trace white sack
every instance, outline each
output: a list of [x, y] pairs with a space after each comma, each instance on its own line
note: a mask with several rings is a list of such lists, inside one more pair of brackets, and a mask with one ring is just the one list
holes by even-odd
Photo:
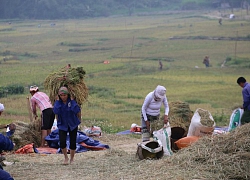
[[173, 153], [171, 149], [171, 143], [170, 139], [171, 133], [171, 128], [169, 124], [169, 122], [165, 127], [160, 129], [161, 130], [155, 131], [153, 133], [153, 138], [157, 140], [161, 143], [163, 147], [164, 155], [171, 156]]
[[[191, 121], [188, 132], [187, 136], [196, 136], [201, 137], [207, 135], [212, 135], [213, 132], [216, 124], [215, 121], [212, 127], [205, 126], [201, 124], [201, 117], [198, 112], [198, 110], [207, 111], [199, 108], [195, 111], [195, 112], [191, 120]], [[213, 122], [214, 120], [210, 112], [207, 113], [209, 113], [209, 117]]]

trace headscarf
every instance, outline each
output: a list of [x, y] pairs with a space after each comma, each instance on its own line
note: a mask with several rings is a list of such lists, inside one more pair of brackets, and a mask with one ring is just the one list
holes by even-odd
[[30, 85], [30, 92], [35, 91], [35, 92], [39, 90], [39, 89], [36, 85], [32, 85], [31, 87]]
[[158, 85], [155, 90], [154, 93], [154, 95], [158, 98], [163, 99], [165, 97], [166, 93], [166, 88], [164, 86]]
[[4, 105], [0, 103], [0, 112], [3, 112], [4, 110]]
[[61, 87], [59, 90], [58, 94], [60, 95], [63, 94], [69, 94], [69, 92], [67, 88], [68, 87]]

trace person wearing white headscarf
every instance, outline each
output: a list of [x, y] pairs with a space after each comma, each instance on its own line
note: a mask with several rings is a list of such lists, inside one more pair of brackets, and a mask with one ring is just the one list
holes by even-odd
[[0, 116], [1, 114], [4, 110], [4, 105], [0, 103]]
[[[149, 93], [145, 98], [144, 102], [142, 106], [141, 115], [142, 137], [142, 141], [149, 141], [152, 134], [154, 130], [159, 130], [156, 128], [159, 128], [165, 126], [163, 125], [168, 123], [168, 118], [169, 108], [168, 101], [166, 95], [166, 89], [164, 86], [158, 85], [155, 89], [155, 90]], [[162, 105], [163, 104], [165, 108], [164, 119], [161, 123], [160, 121], [160, 109]]]

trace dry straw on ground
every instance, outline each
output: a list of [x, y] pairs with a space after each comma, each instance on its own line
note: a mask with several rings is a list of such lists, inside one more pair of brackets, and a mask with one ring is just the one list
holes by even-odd
[[188, 170], [203, 171], [211, 172], [213, 174], [217, 174], [220, 179], [250, 179], [250, 123], [245, 125], [237, 128], [232, 132], [227, 134], [211, 136], [200, 138], [198, 142], [191, 146], [187, 148], [181, 150], [172, 157], [171, 162], [178, 162], [181, 168], [187, 168]]

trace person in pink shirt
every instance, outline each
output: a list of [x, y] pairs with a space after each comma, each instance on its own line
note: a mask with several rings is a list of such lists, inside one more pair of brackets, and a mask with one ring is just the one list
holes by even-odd
[[34, 85], [30, 87], [30, 94], [32, 95], [31, 100], [30, 98], [32, 112], [35, 117], [35, 119], [38, 117], [36, 108], [38, 107], [40, 109], [41, 113], [41, 147], [42, 147], [46, 146], [45, 141], [45, 137], [49, 135], [51, 133], [51, 129], [53, 125], [55, 117], [55, 116], [51, 102], [48, 96], [48, 95], [43, 92], [40, 92], [38, 87], [35, 85]]

